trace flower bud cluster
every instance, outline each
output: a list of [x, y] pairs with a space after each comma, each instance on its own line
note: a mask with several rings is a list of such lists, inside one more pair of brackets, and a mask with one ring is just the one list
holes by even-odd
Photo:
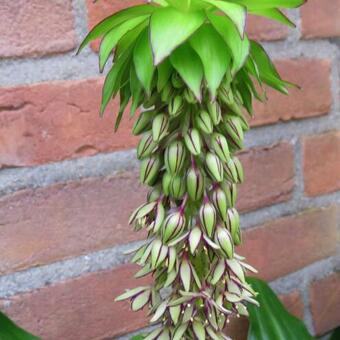
[[[218, 338], [230, 317], [240, 314], [247, 315], [246, 303], [256, 303], [255, 293], [245, 280], [245, 270], [255, 271], [235, 252], [235, 248], [242, 243], [239, 215], [235, 207], [237, 195], [237, 184], [242, 182], [244, 178], [242, 165], [234, 153], [243, 147], [244, 132], [248, 127], [239, 109], [235, 110], [236, 103], [227, 89], [227, 79], [223, 84], [215, 101], [211, 101], [207, 92], [201, 103], [186, 86], [177, 73], [173, 73], [168, 84], [161, 91], [152, 94], [153, 108], [140, 114], [133, 127], [133, 132], [141, 137], [137, 149], [137, 157], [141, 160], [140, 175], [141, 182], [151, 187], [147, 202], [135, 210], [130, 219], [136, 230], [145, 229], [148, 233], [148, 242], [134, 252], [132, 261], [140, 265], [142, 269], [135, 275], [139, 278], [152, 273], [156, 283], [150, 288], [135, 291], [123, 296], [131, 299], [133, 309], [149, 304], [152, 312], [152, 322], [161, 322], [162, 326], [150, 334], [147, 339], [165, 338], [169, 337], [178, 339], [192, 333], [198, 338]], [[165, 299], [160, 296], [159, 289], [172, 287], [170, 295]]]

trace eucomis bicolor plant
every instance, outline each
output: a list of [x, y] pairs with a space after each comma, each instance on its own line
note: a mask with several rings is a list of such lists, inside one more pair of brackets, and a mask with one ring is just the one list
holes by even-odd
[[117, 300], [130, 299], [133, 311], [148, 307], [152, 323], [159, 325], [145, 339], [228, 339], [224, 333], [229, 319], [234, 316], [247, 315], [247, 303], [256, 304], [256, 293], [245, 280], [245, 271], [255, 271], [234, 249], [242, 242], [239, 215], [235, 207], [238, 185], [244, 178], [242, 166], [236, 155], [243, 148], [244, 132], [249, 129], [247, 115], [252, 116], [253, 99], [266, 100], [265, 88], [270, 87], [286, 94], [291, 84], [283, 80], [261, 45], [247, 37], [245, 30], [247, 14], [263, 16], [289, 26], [294, 26], [281, 10], [300, 6], [304, 0], [159, 0], [125, 9], [106, 18], [91, 31], [79, 48], [100, 37], [99, 66], [102, 71], [113, 54], [113, 62], [104, 82], [100, 112], [103, 114], [109, 102], [119, 94], [120, 108], [116, 115], [115, 129], [117, 129], [124, 113], [129, 110], [130, 117], [135, 117], [138, 108], [143, 107], [135, 120], [132, 133], [141, 136], [136, 155], [140, 161], [140, 181], [151, 188], [145, 202], [133, 212], [130, 221], [136, 231], [147, 230], [147, 241], [133, 253], [132, 261], [141, 266], [135, 277], [152, 274], [152, 284], [126, 291]]

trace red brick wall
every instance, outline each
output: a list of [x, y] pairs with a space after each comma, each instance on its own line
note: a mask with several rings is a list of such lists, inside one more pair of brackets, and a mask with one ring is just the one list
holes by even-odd
[[[99, 120], [98, 111], [102, 78], [97, 72], [96, 52], [99, 45], [95, 43], [79, 57], [75, 57], [75, 49], [88, 29], [111, 12], [141, 1], [103, 0], [94, 5], [92, 0], [44, 0], [20, 1], [2, 0], [0, 6], [0, 299], [0, 307], [21, 325], [48, 340], [81, 340], [104, 339], [129, 333], [147, 325], [144, 313], [132, 314], [127, 303], [113, 304], [113, 299], [122, 289], [134, 286], [134, 267], [128, 264], [122, 253], [145, 236], [131, 231], [126, 222], [132, 209], [145, 198], [145, 190], [137, 182], [137, 164], [132, 150], [138, 141], [130, 135], [131, 121], [125, 118], [118, 133], [113, 135], [113, 117], [118, 103], [112, 104], [110, 113]], [[324, 334], [340, 324], [340, 306], [339, 277], [336, 271], [336, 257], [339, 251], [340, 177], [340, 100], [339, 85], [340, 51], [339, 0], [310, 0], [303, 9], [288, 12], [299, 26], [294, 31], [258, 17], [249, 18], [248, 31], [253, 38], [262, 40], [285, 78], [300, 85], [302, 90], [292, 90], [289, 97], [270, 92], [268, 104], [256, 104], [252, 130], [247, 137], [248, 149], [241, 154], [246, 173], [246, 181], [240, 188], [238, 207], [242, 213], [244, 243], [238, 252], [247, 256], [250, 262], [260, 270], [260, 277], [271, 281], [289, 309], [304, 320], [314, 334]], [[237, 340], [245, 338], [248, 323], [244, 320], [231, 323], [230, 332]]]

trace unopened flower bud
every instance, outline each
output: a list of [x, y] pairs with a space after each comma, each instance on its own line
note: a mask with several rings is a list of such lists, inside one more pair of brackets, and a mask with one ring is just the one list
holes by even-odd
[[236, 116], [226, 115], [224, 119], [225, 125], [225, 127], [227, 131], [229, 136], [233, 142], [234, 145], [240, 149], [244, 148], [243, 147], [244, 136], [242, 126], [240, 119]]
[[170, 100], [174, 91], [174, 89], [172, 85], [168, 81], [162, 90], [161, 95], [161, 97], [162, 101], [168, 103]]
[[241, 163], [237, 157], [235, 157], [237, 156], [233, 157], [233, 162], [234, 162], [237, 173], [237, 178], [239, 183], [242, 183], [244, 180], [244, 174], [243, 167]]
[[172, 116], [176, 116], [183, 112], [184, 104], [182, 96], [178, 95], [177, 94], [170, 102], [168, 108], [169, 114]]
[[206, 156], [206, 166], [209, 173], [212, 179], [217, 182], [222, 182], [223, 178], [223, 167], [221, 162], [219, 158], [214, 154], [210, 152], [208, 152]]
[[162, 188], [160, 184], [159, 184], [155, 186], [148, 192], [147, 198], [148, 202], [156, 201], [161, 195], [162, 193]]
[[198, 130], [193, 128], [194, 129], [189, 129], [184, 137], [185, 144], [191, 154], [195, 155], [199, 155], [201, 152], [201, 138], [199, 133]]
[[184, 91], [184, 97], [189, 104], [194, 104], [198, 101], [197, 100], [194, 94], [190, 89], [186, 88]]
[[234, 207], [236, 203], [237, 197], [237, 185], [234, 183], [230, 183], [225, 181], [225, 182], [222, 183], [222, 187], [226, 195], [229, 207]]
[[241, 239], [240, 222], [240, 218], [238, 213], [236, 209], [234, 208], [229, 208], [227, 212], [227, 218], [226, 222], [227, 226], [230, 231], [233, 240], [236, 246], [240, 244], [242, 240]]
[[232, 182], [234, 183], [238, 183], [238, 175], [236, 167], [232, 158], [230, 158], [227, 163], [226, 162], [223, 166], [226, 177]]
[[172, 85], [176, 88], [180, 88], [184, 86], [184, 83], [182, 79], [179, 75], [178, 73], [173, 73], [171, 79]]
[[213, 190], [211, 198], [214, 205], [222, 220], [225, 221], [226, 221], [227, 217], [227, 206], [228, 208], [227, 198], [225, 192], [219, 187], [217, 187]]
[[151, 126], [153, 117], [154, 117], [155, 113], [154, 111], [143, 111], [138, 118], [134, 123], [132, 131], [134, 135], [138, 135], [142, 133], [147, 130], [147, 128]]
[[174, 175], [174, 174], [178, 174], [182, 170], [186, 156], [186, 150], [184, 144], [180, 141], [173, 141], [166, 149], [164, 155], [165, 166], [168, 172]]
[[206, 111], [200, 111], [198, 115], [195, 116], [195, 120], [196, 124], [201, 131], [207, 134], [211, 134], [213, 130], [213, 124], [211, 119], [209, 115]]
[[162, 187], [164, 194], [168, 196], [170, 192], [170, 187], [172, 176], [169, 172], [165, 172], [163, 175], [162, 180]]
[[222, 118], [221, 111], [221, 109], [217, 101], [213, 101], [215, 102], [209, 102], [207, 105], [208, 112], [212, 121], [214, 125], [218, 125], [220, 122]]
[[200, 169], [194, 168], [193, 167], [188, 170], [186, 178], [187, 190], [189, 196], [191, 200], [196, 201], [200, 199], [202, 197], [204, 189], [204, 178], [202, 174], [199, 170]]
[[175, 175], [174, 175], [171, 180], [169, 188], [169, 192], [170, 194], [173, 198], [178, 199], [182, 198], [185, 192], [186, 187], [185, 186], [185, 180], [183, 176]]
[[225, 255], [228, 259], [232, 259], [234, 254], [234, 246], [232, 238], [228, 230], [227, 229], [220, 226], [219, 225], [216, 229], [215, 238], [215, 242], [220, 246], [221, 250]]
[[138, 159], [141, 159], [150, 156], [157, 146], [157, 143], [153, 141], [153, 138], [151, 132], [146, 132], [142, 137], [138, 145], [137, 150], [137, 155]]
[[230, 158], [230, 154], [228, 145], [227, 140], [222, 134], [218, 133], [213, 133], [211, 137], [211, 146], [214, 151], [217, 155], [223, 162], [227, 162]]
[[153, 140], [156, 142], [158, 142], [164, 137], [168, 134], [169, 120], [168, 116], [165, 114], [158, 114], [154, 119], [152, 125], [152, 132]]
[[162, 239], [164, 243], [165, 243], [173, 239], [180, 234], [184, 227], [185, 227], [185, 223], [186, 223], [184, 215], [181, 211], [178, 211], [169, 215], [168, 215], [163, 224], [162, 229]]
[[207, 235], [210, 237], [213, 235], [216, 223], [216, 211], [213, 205], [213, 204], [208, 201], [204, 201], [199, 211], [199, 215], [202, 227], [203, 227]]
[[157, 156], [152, 156], [143, 160], [142, 160], [140, 168], [140, 180], [143, 184], [152, 185], [158, 174], [161, 164], [160, 158]]

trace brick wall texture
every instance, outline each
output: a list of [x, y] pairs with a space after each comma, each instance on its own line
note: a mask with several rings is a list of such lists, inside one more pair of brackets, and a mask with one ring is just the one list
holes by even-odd
[[[130, 333], [147, 326], [146, 312], [130, 313], [128, 303], [114, 303], [113, 298], [123, 290], [137, 284], [133, 276], [136, 269], [122, 253], [134, 247], [145, 235], [132, 232], [127, 223], [129, 213], [145, 199], [145, 190], [138, 182], [138, 164], [133, 153], [138, 139], [130, 135], [131, 121], [124, 118], [118, 133], [113, 134], [113, 119], [118, 103], [112, 103], [110, 112], [102, 120], [98, 116], [102, 76], [98, 74], [96, 58], [99, 42], [95, 42], [78, 58], [74, 52], [88, 30], [110, 13], [143, 1], [102, 0], [94, 4], [92, 0], [2, 0], [0, 8], [0, 308], [19, 324], [46, 340], [98, 340], [122, 337], [127, 339]], [[244, 241], [239, 250], [260, 271], [259, 276], [269, 281], [289, 310], [305, 321], [312, 334], [323, 335], [340, 325], [339, 231], [340, 199], [340, 0], [309, 0], [303, 8], [287, 12], [298, 25], [292, 30], [258, 17], [250, 17], [247, 27], [250, 36], [263, 42], [285, 79], [299, 84], [302, 89], [292, 89], [289, 97], [270, 91], [266, 105], [256, 103], [252, 129], [246, 137], [247, 148], [240, 156], [245, 168], [246, 182], [240, 187], [238, 207], [242, 214]], [[228, 332], [238, 340], [246, 339], [247, 320], [232, 320]]]

